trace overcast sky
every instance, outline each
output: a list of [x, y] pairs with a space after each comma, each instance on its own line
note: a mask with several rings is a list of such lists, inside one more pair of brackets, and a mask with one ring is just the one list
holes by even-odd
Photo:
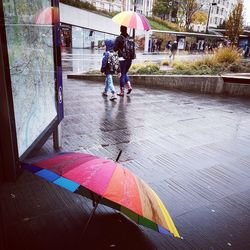
[[250, 24], [250, 0], [244, 0], [244, 7], [245, 15], [245, 19], [248, 24]]

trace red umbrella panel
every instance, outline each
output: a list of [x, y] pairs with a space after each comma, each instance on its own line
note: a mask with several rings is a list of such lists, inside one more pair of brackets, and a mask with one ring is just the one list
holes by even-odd
[[22, 167], [47, 180], [71, 191], [91, 198], [95, 196], [101, 197], [99, 202], [120, 211], [138, 224], [148, 227], [163, 234], [171, 235], [176, 237], [180, 237], [178, 232], [168, 212], [163, 203], [158, 196], [143, 180], [136, 176], [130, 171], [122, 166], [118, 163], [95, 156], [81, 153], [60, 153], [46, 159], [40, 160], [32, 160], [22, 163]]
[[150, 25], [146, 17], [139, 13], [131, 11], [123, 11], [114, 16], [112, 19], [115, 23], [131, 28], [136, 29], [146, 30], [146, 31], [151, 29]]

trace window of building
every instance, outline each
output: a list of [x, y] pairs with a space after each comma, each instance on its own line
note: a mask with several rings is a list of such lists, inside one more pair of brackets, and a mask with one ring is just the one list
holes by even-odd
[[219, 7], [217, 7], [216, 15], [217, 14], [219, 14]]
[[215, 18], [215, 22], [214, 22], [217, 26], [218, 22], [217, 24], [218, 21], [218, 18], [216, 16]]

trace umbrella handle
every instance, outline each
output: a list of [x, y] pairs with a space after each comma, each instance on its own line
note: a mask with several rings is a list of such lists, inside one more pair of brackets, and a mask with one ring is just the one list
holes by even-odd
[[93, 202], [94, 206], [88, 219], [87, 223], [86, 223], [84, 228], [81, 234], [80, 241], [78, 242], [81, 242], [84, 237], [85, 234], [91, 221], [94, 216], [96, 210], [98, 206], [100, 201], [103, 198], [100, 196], [98, 196], [98, 199], [94, 201]]
[[123, 150], [120, 150], [115, 162], [119, 162], [118, 161], [121, 155], [122, 151]]

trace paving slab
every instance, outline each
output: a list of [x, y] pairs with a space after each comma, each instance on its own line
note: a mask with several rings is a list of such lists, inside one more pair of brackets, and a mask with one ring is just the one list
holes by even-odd
[[[119, 213], [107, 207], [100, 205], [86, 235], [81, 234], [92, 208], [92, 202], [86, 198], [71, 193], [30, 174], [24, 172], [16, 183], [4, 183], [0, 189], [1, 207], [2, 236], [5, 249], [163, 249], [250, 249], [250, 100], [232, 97], [206, 95], [136, 87], [129, 96], [112, 101], [101, 96], [104, 84], [77, 80], [68, 80], [64, 77], [64, 94], [65, 118], [62, 123], [62, 151], [74, 151], [94, 154], [109, 159], [115, 160], [120, 150], [124, 150], [120, 159], [121, 164], [145, 180], [159, 195], [165, 204], [184, 240], [167, 237], [151, 230], [134, 224]], [[33, 156], [43, 155], [53, 152], [51, 139], [39, 150]]]

